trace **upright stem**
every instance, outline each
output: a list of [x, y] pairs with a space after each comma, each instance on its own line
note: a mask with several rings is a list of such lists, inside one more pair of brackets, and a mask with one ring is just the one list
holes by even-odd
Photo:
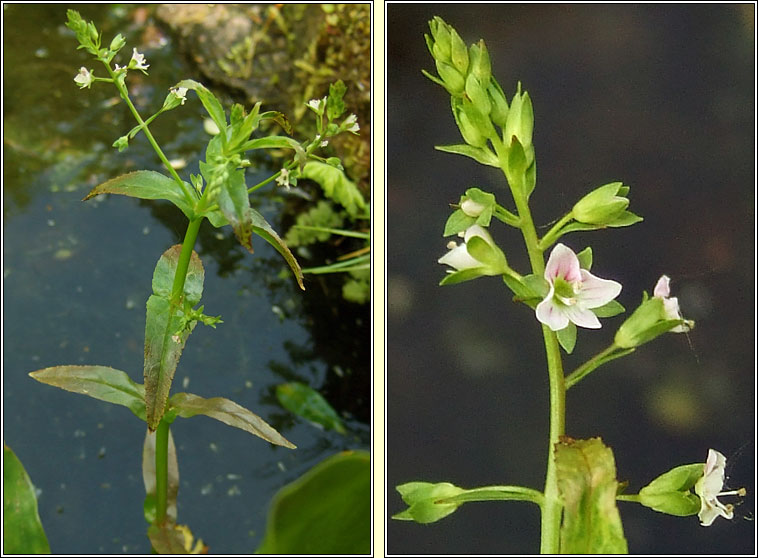
[[[562, 504], [558, 488], [554, 456], [555, 445], [565, 433], [565, 382], [559, 344], [555, 333], [543, 323], [542, 327], [548, 367], [549, 381], [549, 441], [547, 467], [543, 501], [541, 507], [542, 518], [541, 527], [541, 554], [558, 554], [560, 549], [560, 530], [562, 511]], [[520, 222], [520, 226], [527, 249], [533, 274], [544, 275], [545, 265], [543, 255], [526, 197], [522, 195], [519, 189], [511, 187]], [[503, 164], [504, 175], [506, 160], [504, 147], [498, 139], [494, 144], [500, 160]]]
[[159, 424], [156, 431], [155, 450], [156, 492], [156, 524], [160, 524], [165, 521], [167, 512], [168, 472], [168, 451], [169, 429], [169, 423], [162, 420]]

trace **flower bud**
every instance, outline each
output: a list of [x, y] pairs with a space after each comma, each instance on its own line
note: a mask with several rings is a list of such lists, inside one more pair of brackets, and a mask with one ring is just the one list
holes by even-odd
[[452, 49], [451, 42], [451, 36], [449, 26], [440, 17], [436, 16], [429, 22], [429, 26], [432, 33], [433, 41], [433, 49], [432, 53], [435, 58], [445, 62], [450, 62]]
[[465, 111], [464, 107], [467, 103], [471, 108], [471, 104], [452, 96], [451, 100], [453, 113], [459, 129], [466, 143], [474, 147], [484, 147], [487, 143], [487, 136], [482, 133], [478, 125], [470, 117], [469, 112], [473, 113], [476, 111]]
[[470, 66], [470, 73], [474, 75], [481, 83], [488, 84], [491, 77], [491, 64], [489, 55], [484, 42], [481, 38], [478, 44], [471, 45], [469, 52]]
[[436, 59], [435, 62], [438, 73], [448, 91], [455, 96], [459, 96], [463, 93], [465, 85], [465, 81], [464, 77], [456, 68], [451, 65]]
[[573, 217], [578, 221], [585, 223], [603, 225], [610, 223], [624, 212], [629, 204], [629, 199], [624, 197], [630, 189], [619, 182], [615, 182], [599, 187], [586, 195], [574, 205], [572, 212]]
[[467, 47], [456, 31], [451, 27], [449, 26], [451, 38], [451, 55], [452, 63], [459, 72], [465, 76], [469, 67], [469, 56]]
[[513, 135], [517, 137], [525, 152], [527, 152], [532, 144], [532, 138], [534, 121], [532, 105], [530, 98], [527, 92], [521, 92], [521, 87], [519, 83], [517, 92], [512, 99], [508, 113], [504, 131], [504, 142], [510, 146]]
[[501, 88], [494, 78], [491, 78], [487, 90], [491, 104], [490, 118], [494, 124], [502, 128], [506, 125], [509, 108], [505, 95]]
[[466, 94], [477, 109], [485, 116], [489, 115], [491, 108], [491, 103], [487, 92], [478, 79], [473, 73], [470, 73], [466, 79], [465, 90]]
[[122, 48], [126, 43], [125, 39], [120, 33], [115, 36], [110, 45], [110, 49], [112, 52], [116, 52]]

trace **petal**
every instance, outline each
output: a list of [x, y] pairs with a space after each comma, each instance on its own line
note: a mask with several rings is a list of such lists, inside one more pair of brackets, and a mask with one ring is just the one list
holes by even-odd
[[583, 309], [576, 305], [565, 307], [565, 312], [569, 320], [578, 326], [586, 328], [595, 329], [601, 328], [601, 324], [595, 314], [590, 309]]
[[564, 307], [559, 307], [555, 302], [553, 298], [553, 292], [552, 287], [547, 297], [536, 306], [536, 315], [538, 320], [549, 327], [553, 331], [558, 331], [565, 328], [569, 323], [569, 319], [564, 311]]
[[577, 294], [577, 299], [581, 308], [596, 308], [604, 305], [617, 297], [620, 293], [622, 289], [622, 285], [615, 281], [598, 278], [586, 270], [581, 270], [582, 283]]
[[657, 282], [653, 292], [654, 296], [661, 298], [667, 298], [670, 294], [670, 279], [667, 275], [662, 275]]
[[465, 244], [460, 244], [451, 249], [448, 253], [438, 259], [438, 263], [451, 266], [457, 270], [461, 270], [479, 267], [483, 265], [472, 257], [468, 252]]
[[471, 237], [476, 236], [483, 238], [486, 242], [492, 246], [496, 245], [495, 244], [493, 239], [489, 232], [483, 227], [475, 224], [471, 226], [466, 229], [463, 235], [465, 242], [468, 242]]
[[580, 267], [579, 261], [576, 255], [571, 249], [560, 243], [553, 249], [546, 265], [544, 278], [552, 283], [555, 278], [559, 277], [569, 282], [576, 282], [581, 280]]

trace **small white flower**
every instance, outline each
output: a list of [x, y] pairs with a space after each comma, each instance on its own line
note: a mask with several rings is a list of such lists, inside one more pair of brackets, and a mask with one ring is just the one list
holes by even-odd
[[537, 319], [554, 331], [562, 330], [571, 322], [580, 327], [596, 329], [602, 326], [591, 309], [605, 305], [620, 294], [622, 287], [618, 282], [598, 278], [585, 269], [581, 269], [578, 257], [571, 249], [560, 243], [553, 249], [546, 265], [544, 276], [550, 287], [549, 291], [544, 300], [537, 305], [536, 312]]
[[355, 114], [351, 114], [343, 121], [342, 128], [346, 131], [357, 134], [360, 128], [357, 122], [357, 117]]
[[470, 217], [479, 217], [486, 208], [486, 206], [482, 204], [476, 202], [470, 199], [466, 199], [460, 204], [460, 208], [464, 214]]
[[138, 52], [136, 48], [133, 48], [133, 52], [132, 57], [128, 65], [131, 69], [145, 70], [150, 66], [146, 62], [144, 55]]
[[171, 88], [170, 91], [172, 93], [179, 99], [181, 100], [181, 105], [185, 105], [184, 104], [186, 100], [186, 95], [188, 90], [189, 89], [184, 87], [181, 87], [177, 88]]
[[[482, 275], [502, 275], [505, 264], [505, 256], [495, 243], [489, 232], [483, 227], [479, 225], [472, 225], [457, 235], [465, 240], [461, 245], [451, 240], [447, 245], [448, 251], [445, 255], [438, 259], [438, 263], [451, 266], [456, 272], [471, 269], [480, 269]], [[467, 245], [475, 237], [482, 238], [489, 246], [489, 254], [484, 258], [488, 261], [480, 261], [470, 254]], [[448, 269], [449, 274], [455, 272]]]
[[289, 190], [290, 186], [289, 181], [289, 170], [285, 168], [282, 168], [279, 177], [277, 177], [276, 182], [279, 186], [285, 187]]
[[698, 516], [703, 526], [710, 526], [717, 516], [721, 516], [727, 519], [732, 519], [734, 506], [730, 504], [723, 504], [717, 500], [719, 496], [732, 495], [745, 495], [745, 489], [722, 492], [724, 482], [726, 459], [724, 455], [714, 449], [709, 449], [708, 457], [704, 467], [704, 474], [695, 485], [695, 493], [701, 498], [701, 508]]
[[311, 99], [307, 104], [308, 107], [315, 111], [319, 115], [323, 114], [324, 109], [326, 105], [327, 98], [325, 97], [321, 99]]
[[79, 72], [73, 80], [78, 84], [80, 88], [90, 88], [94, 80], [94, 75], [85, 67], [81, 67]]
[[[654, 297], [662, 299], [664, 305], [664, 309], [667, 319], [672, 320], [683, 320], [680, 310], [677, 297], [670, 297], [670, 278], [663, 274], [659, 279], [653, 291]], [[671, 329], [672, 332], [688, 332], [691, 328], [691, 323], [686, 322]]]
[[328, 144], [328, 140], [324, 140], [320, 142], [320, 147], [326, 147]]

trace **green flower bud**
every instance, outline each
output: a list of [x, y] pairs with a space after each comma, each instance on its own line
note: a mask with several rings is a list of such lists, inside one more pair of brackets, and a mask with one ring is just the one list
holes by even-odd
[[126, 43], [125, 39], [119, 32], [112, 41], [110, 45], [110, 49], [112, 52], [116, 52], [122, 48]]
[[469, 52], [470, 64], [470, 71], [482, 84], [488, 84], [491, 77], [491, 64], [489, 55], [484, 42], [481, 38], [478, 44], [471, 45]]
[[668, 319], [665, 311], [663, 298], [653, 297], [644, 301], [620, 327], [616, 333], [614, 340], [614, 344], [621, 348], [633, 348], [641, 345], [676, 327], [681, 321]]
[[624, 197], [630, 189], [619, 182], [615, 182], [600, 187], [592, 191], [575, 204], [572, 210], [572, 215], [576, 220], [584, 223], [604, 225], [609, 223], [621, 215], [629, 205], [629, 199]]
[[639, 491], [640, 501], [642, 505], [663, 513], [678, 516], [696, 515], [700, 509], [700, 499], [690, 491], [699, 479], [703, 477], [703, 463], [679, 466], [661, 475]]
[[440, 17], [436, 16], [429, 22], [429, 26], [432, 33], [433, 43], [432, 54], [437, 59], [447, 63], [451, 62], [451, 52], [452, 48], [450, 31], [447, 24]]
[[532, 104], [527, 92], [521, 92], [521, 85], [519, 82], [517, 91], [512, 100], [508, 113], [504, 131], [504, 142], [509, 145], [513, 136], [517, 137], [525, 152], [527, 152], [532, 144], [532, 138], [534, 122]]
[[493, 77], [488, 84], [487, 91], [491, 104], [490, 118], [494, 124], [502, 128], [506, 125], [509, 108], [505, 95], [501, 88]]
[[460, 504], [447, 504], [437, 503], [442, 499], [456, 496], [464, 490], [449, 483], [410, 482], [396, 487], [404, 502], [408, 505], [408, 509], [394, 515], [392, 519], [401, 520], [411, 520], [423, 524], [435, 522], [456, 511]]
[[466, 94], [477, 109], [485, 116], [489, 115], [491, 108], [491, 103], [487, 92], [478, 79], [473, 73], [470, 73], [466, 79], [465, 90]]
[[466, 114], [461, 110], [456, 117], [456, 121], [464, 139], [468, 144], [474, 147], [485, 147], [487, 143], [487, 138], [480, 132], [478, 127], [472, 123]]
[[437, 59], [436, 58], [435, 62], [438, 73], [448, 91], [452, 94], [450, 95], [459, 96], [463, 93], [465, 86], [465, 80], [463, 75], [457, 71], [455, 67]]
[[451, 36], [451, 55], [452, 63], [459, 72], [465, 76], [469, 67], [469, 56], [467, 47], [456, 31], [451, 27], [449, 27]]
[[484, 113], [476, 106], [471, 102], [467, 100], [463, 100], [461, 104], [462, 112], [465, 113], [470, 123], [477, 128], [480, 134], [486, 138], [488, 138], [496, 135], [493, 125], [488, 116]]

